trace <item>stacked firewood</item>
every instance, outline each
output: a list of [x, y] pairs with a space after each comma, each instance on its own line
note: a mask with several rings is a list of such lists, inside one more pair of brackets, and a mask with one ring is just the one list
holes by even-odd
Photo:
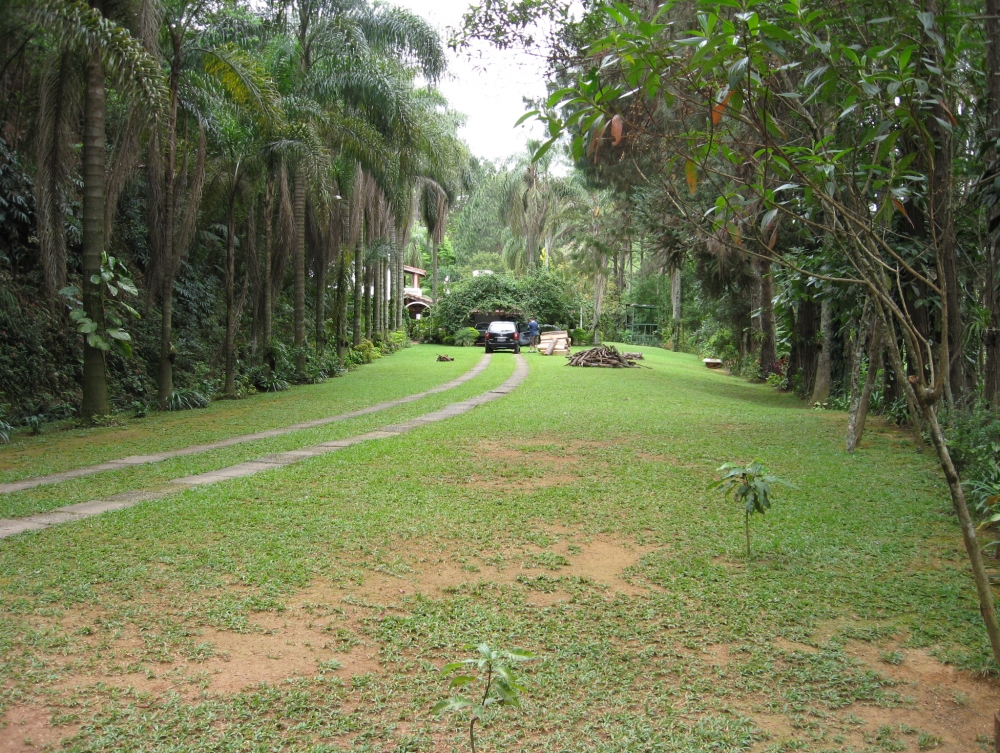
[[568, 356], [568, 365], [575, 366], [617, 368], [635, 367], [635, 363], [626, 358], [614, 346], [600, 345]]

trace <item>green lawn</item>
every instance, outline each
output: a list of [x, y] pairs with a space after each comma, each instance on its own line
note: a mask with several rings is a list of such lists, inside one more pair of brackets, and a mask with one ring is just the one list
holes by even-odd
[[[998, 688], [960, 673], [947, 690], [949, 729], [926, 710], [941, 698], [926, 671], [947, 672], [929, 653], [963, 667], [985, 667], [987, 647], [947, 493], [931, 456], [917, 454], [899, 431], [873, 425], [860, 452], [843, 453], [844, 414], [806, 410], [795, 398], [705, 369], [695, 357], [646, 348], [648, 370], [568, 369], [563, 359], [526, 355], [532, 371], [517, 391], [459, 417], [269, 472], [193, 490], [112, 514], [0, 542], [0, 707], [7, 707], [10, 739], [23, 733], [16, 720], [44, 716], [48, 738], [71, 750], [284, 751], [465, 751], [461, 720], [433, 717], [428, 709], [448, 692], [440, 667], [482, 641], [539, 655], [523, 667], [524, 708], [495, 713], [479, 734], [484, 751], [868, 751], [929, 749], [986, 750], [991, 722], [983, 710], [1000, 706]], [[743, 559], [742, 515], [706, 488], [721, 463], [755, 458], [798, 488], [779, 488], [775, 509], [752, 526], [754, 557]], [[457, 390], [303, 436], [297, 446], [368, 430], [491, 389], [509, 376], [513, 359], [501, 352], [486, 373]], [[329, 396], [384, 369], [394, 371], [400, 396], [466, 371], [482, 352], [466, 348], [445, 376], [420, 348], [403, 352], [331, 384]], [[81, 479], [22, 497], [21, 513], [156, 482], [162, 465]], [[278, 448], [270, 442], [182, 460], [185, 473], [237, 462]], [[218, 410], [245, 410], [242, 432], [257, 429], [252, 409], [231, 402]], [[160, 418], [184, 435], [190, 414]]]
[[[220, 400], [201, 410], [149, 414], [146, 418], [128, 420], [126, 426], [86, 429], [48, 430], [36, 438], [21, 432], [14, 434], [10, 445], [0, 445], [0, 483], [49, 474], [132, 455], [146, 454], [200, 444], [330, 416], [427, 390], [460, 376], [474, 366], [482, 355], [481, 349], [438, 346], [417, 346], [403, 350], [334, 379], [329, 379], [318, 385], [297, 386], [286, 392], [258, 394], [240, 401]], [[455, 358], [453, 362], [435, 362], [437, 353], [446, 353]]]

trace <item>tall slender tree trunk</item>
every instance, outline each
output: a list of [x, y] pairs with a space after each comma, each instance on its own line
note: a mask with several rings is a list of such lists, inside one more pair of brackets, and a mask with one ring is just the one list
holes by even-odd
[[606, 260], [602, 260], [595, 278], [594, 285], [594, 301], [593, 330], [593, 344], [596, 345], [600, 344], [600, 332], [599, 328], [601, 311], [606, 283]]
[[335, 321], [334, 328], [338, 361], [343, 365], [347, 331], [347, 282], [348, 278], [347, 259], [347, 248], [342, 248], [337, 263], [335, 305]]
[[871, 396], [877, 380], [877, 376], [882, 367], [884, 347], [881, 330], [876, 321], [873, 326], [868, 351], [868, 369], [865, 382], [856, 403], [852, 404], [848, 424], [846, 443], [847, 452], [854, 452], [863, 438]]
[[431, 239], [432, 253], [432, 299], [435, 304], [438, 299], [438, 245]]
[[173, 368], [174, 356], [172, 344], [172, 299], [176, 266], [174, 262], [174, 239], [175, 207], [174, 196], [176, 171], [177, 127], [180, 69], [180, 40], [174, 35], [173, 42], [174, 52], [169, 80], [170, 107], [167, 125], [167, 157], [164, 175], [163, 212], [164, 221], [160, 243], [162, 247], [162, 284], [159, 292], [161, 300], [161, 324], [157, 398], [160, 409], [166, 409], [173, 390]]
[[363, 241], [359, 239], [354, 258], [353, 313], [353, 321], [352, 342], [355, 347], [360, 345], [362, 338], [363, 292], [364, 282], [363, 247]]
[[[83, 172], [82, 275], [82, 292], [83, 306], [87, 317], [97, 324], [99, 332], [105, 327], [101, 284], [92, 282], [92, 277], [100, 275], [105, 240], [104, 236], [106, 149], [106, 133], [105, 129], [106, 105], [105, 80], [100, 55], [94, 52], [88, 61], [84, 109]], [[84, 337], [83, 349], [84, 353], [81, 415], [85, 419], [108, 414], [109, 410], [105, 355], [101, 349], [92, 347]]]
[[831, 385], [831, 373], [832, 363], [831, 358], [833, 339], [833, 329], [832, 306], [829, 298], [824, 298], [821, 303], [820, 329], [822, 338], [822, 343], [818, 358], [813, 392], [810, 403], [814, 405], [825, 402], [829, 396]]
[[292, 257], [294, 279], [293, 300], [293, 320], [296, 379], [304, 382], [306, 361], [305, 346], [305, 238], [306, 173], [304, 163], [301, 159], [296, 167], [293, 206], [295, 229], [295, 240]]
[[771, 262], [755, 258], [755, 262], [760, 266], [761, 288], [761, 311], [760, 315], [761, 333], [760, 352], [759, 356], [761, 372], [764, 377], [768, 376], [774, 370], [777, 359], [777, 339], [773, 305], [773, 278]]
[[676, 267], [670, 271], [670, 285], [672, 309], [672, 331], [671, 335], [672, 345], [673, 352], [679, 352], [680, 348], [681, 324], [681, 304], [682, 300], [681, 279], [681, 272], [680, 268]]
[[326, 288], [327, 266], [327, 251], [324, 249], [316, 274], [315, 335], [315, 348], [317, 356], [321, 356], [324, 350], [325, 340], [326, 310]]
[[272, 175], [269, 173], [265, 188], [264, 214], [265, 228], [263, 270], [263, 324], [262, 328], [264, 369], [265, 374], [268, 378], [272, 377], [275, 366], [272, 347], [273, 313], [272, 289], [273, 283], [273, 220], [275, 193], [275, 187]]
[[371, 264], [369, 263], [364, 265], [364, 330], [366, 339], [371, 340], [372, 336], [372, 271]]
[[934, 405], [921, 405], [923, 422], [929, 433], [945, 475], [956, 513], [959, 519], [963, 540], [972, 567], [981, 613], [991, 645], [994, 661], [1000, 664], [1000, 626], [995, 608], [992, 590], [984, 564], [977, 536], [976, 527], [969, 512], [962, 485], [949, 453], [946, 440], [937, 419], [936, 411]]
[[[983, 377], [983, 397], [1000, 409], [1000, 288], [1000, 277], [997, 272], [1000, 261], [1000, 202], [995, 202], [989, 210], [986, 262], [985, 305], [990, 313], [990, 325], [983, 335], [983, 344], [985, 352], [985, 365]], [[986, 47], [987, 99], [986, 108], [987, 130], [985, 143], [990, 145], [985, 156], [996, 165], [1000, 155], [994, 146], [1000, 134], [1000, 0], [985, 0], [984, 22]]]
[[235, 362], [234, 343], [236, 326], [235, 317], [235, 197], [233, 193], [229, 200], [227, 227], [226, 256], [225, 287], [226, 322], [224, 345], [225, 374], [224, 395], [228, 397], [235, 397]]

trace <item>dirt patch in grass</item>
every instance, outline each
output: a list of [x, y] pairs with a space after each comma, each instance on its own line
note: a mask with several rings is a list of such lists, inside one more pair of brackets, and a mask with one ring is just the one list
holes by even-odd
[[[854, 713], [868, 723], [864, 729], [869, 735], [881, 727], [905, 725], [937, 737], [942, 743], [934, 750], [962, 752], [977, 750], [977, 739], [993, 738], [993, 716], [1000, 707], [1000, 685], [994, 680], [981, 679], [942, 663], [924, 650], [899, 647], [898, 642], [888, 641], [881, 647], [870, 643], [850, 641], [846, 652], [899, 683], [895, 690], [908, 701], [902, 708], [862, 707], [853, 709]], [[896, 664], [886, 661], [884, 657], [890, 658]]]
[[475, 554], [440, 552], [435, 556], [428, 556], [426, 547], [420, 542], [405, 542], [396, 553], [401, 560], [397, 574], [382, 571], [364, 575], [364, 582], [354, 593], [377, 604], [390, 605], [399, 602], [404, 596], [416, 593], [436, 598], [456, 589], [485, 581], [506, 584], [521, 583], [542, 575], [552, 578], [582, 578], [606, 589], [611, 593], [623, 593], [632, 596], [646, 595], [650, 589], [633, 581], [626, 572], [636, 565], [644, 554], [654, 551], [656, 547], [642, 546], [610, 536], [588, 536], [565, 529], [547, 528], [554, 540], [547, 547], [528, 544], [503, 546], [493, 551], [480, 551]]
[[506, 489], [529, 490], [537, 488], [545, 488], [569, 485], [580, 481], [582, 477], [559, 473], [543, 473], [539, 475], [523, 475], [519, 474], [511, 478], [497, 477], [486, 477], [475, 475], [466, 478], [461, 482], [462, 486], [472, 488], [483, 488]]
[[61, 725], [57, 726], [52, 724], [52, 711], [44, 706], [36, 705], [11, 707], [0, 719], [0, 753], [35, 753], [47, 746], [52, 746], [63, 738], [73, 735], [79, 727], [75, 725]]

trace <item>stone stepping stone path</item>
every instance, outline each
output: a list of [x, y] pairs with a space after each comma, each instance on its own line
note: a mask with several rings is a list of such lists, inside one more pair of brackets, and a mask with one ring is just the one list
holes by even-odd
[[382, 411], [415, 401], [431, 395], [454, 389], [479, 375], [489, 366], [492, 356], [488, 353], [470, 370], [457, 378], [432, 389], [330, 417], [322, 418], [294, 424], [284, 427], [234, 437], [209, 443], [195, 445], [156, 454], [133, 456], [44, 476], [39, 476], [6, 483], [0, 483], [0, 493], [11, 493], [91, 475], [105, 471], [118, 470], [131, 466], [162, 462], [169, 459], [205, 452], [321, 426]]
[[[56, 525], [79, 520], [106, 512], [128, 508], [145, 501], [156, 500], [197, 486], [229, 480], [283, 467], [302, 460], [332, 452], [364, 442], [394, 437], [424, 425], [461, 415], [480, 405], [490, 402], [508, 394], [521, 384], [528, 374], [528, 365], [523, 356], [515, 355], [515, 368], [511, 377], [498, 387], [469, 399], [450, 404], [441, 409], [400, 423], [388, 425], [367, 433], [286, 452], [265, 456], [258, 459], [209, 472], [175, 479], [169, 483], [114, 495], [104, 500], [93, 500], [22, 518], [0, 520], [0, 539], [26, 532], [40, 530]], [[490, 360], [487, 355], [475, 368], [483, 370]], [[417, 396], [409, 396], [393, 403], [408, 402]], [[459, 379], [468, 380], [470, 372]], [[443, 385], [433, 391], [444, 391]]]

